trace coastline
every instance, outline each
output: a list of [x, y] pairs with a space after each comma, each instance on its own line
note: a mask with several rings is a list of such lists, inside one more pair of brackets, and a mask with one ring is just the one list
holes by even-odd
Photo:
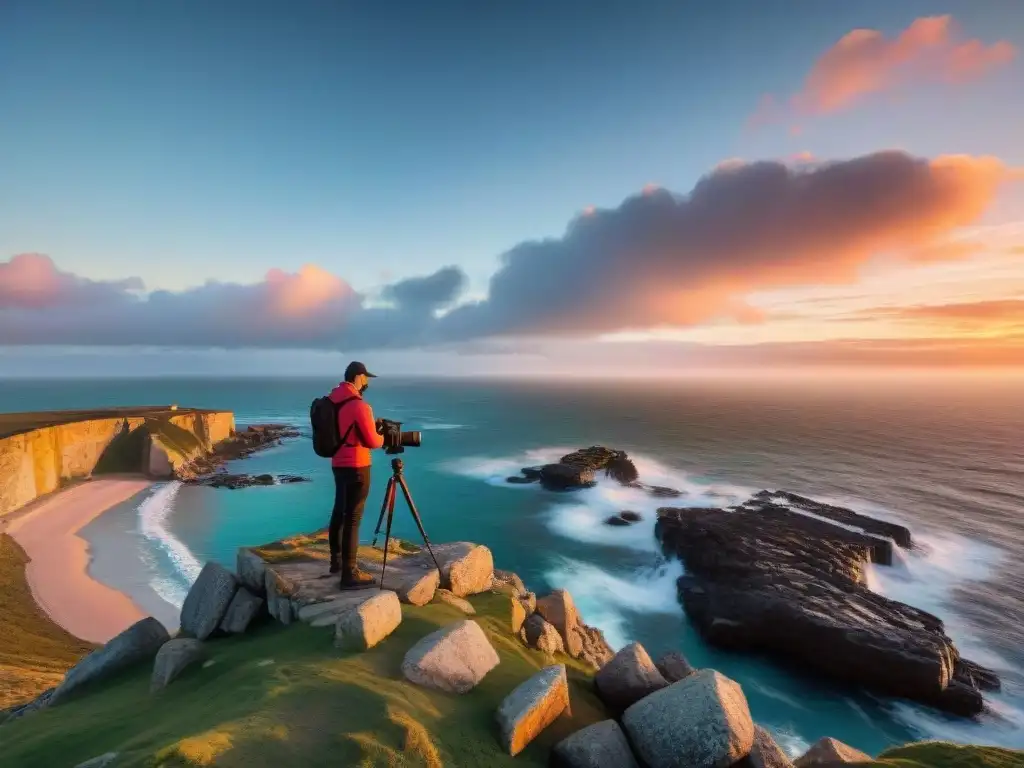
[[74, 636], [91, 643], [105, 643], [132, 624], [148, 615], [128, 593], [114, 589], [90, 575], [92, 552], [91, 544], [78, 532], [110, 509], [148, 489], [154, 483], [146, 478], [122, 476], [96, 479], [78, 484], [38, 500], [6, 520], [4, 529], [22, 548], [30, 559], [25, 568], [25, 576], [36, 604], [58, 625]]

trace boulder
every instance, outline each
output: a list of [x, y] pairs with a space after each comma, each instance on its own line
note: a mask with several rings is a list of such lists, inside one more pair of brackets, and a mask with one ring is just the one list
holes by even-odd
[[436, 589], [434, 598], [439, 601], [455, 607], [467, 615], [475, 615], [475, 608], [467, 601], [454, 595], [450, 590], [444, 589]]
[[726, 768], [748, 756], [753, 746], [754, 728], [746, 699], [739, 684], [710, 669], [705, 669], [649, 695], [629, 707], [622, 716], [623, 726], [641, 761], [653, 768]]
[[509, 596], [510, 610], [510, 619], [511, 629], [513, 634], [518, 634], [527, 618], [527, 614], [523, 602], [516, 596]]
[[513, 475], [506, 478], [506, 482], [513, 484], [531, 484], [537, 482], [537, 478], [533, 478], [522, 476]]
[[177, 638], [168, 641], [160, 648], [155, 658], [151, 679], [150, 690], [155, 691], [161, 690], [182, 673], [188, 667], [206, 659], [206, 648], [202, 641], [189, 638]]
[[241, 587], [236, 591], [220, 624], [221, 631], [232, 634], [244, 633], [252, 622], [264, 607], [264, 602], [263, 598], [255, 596], [245, 588]]
[[139, 663], [151, 661], [160, 649], [170, 638], [166, 628], [154, 618], [148, 617], [137, 622], [112, 639], [102, 647], [86, 656], [67, 672], [63, 680], [46, 699], [46, 706], [55, 705], [66, 698], [72, 693], [98, 680], [105, 679]]
[[571, 714], [568, 685], [565, 666], [560, 664], [542, 669], [517, 687], [503, 700], [496, 714], [504, 749], [512, 756], [519, 754], [534, 738], [563, 713]]
[[750, 753], [743, 764], [743, 768], [794, 768], [793, 763], [768, 732], [763, 728], [755, 724], [754, 729], [754, 741]]
[[771, 498], [756, 497], [734, 509], [659, 508], [655, 532], [666, 555], [683, 560], [686, 574], [677, 581], [679, 598], [689, 618], [707, 642], [720, 648], [773, 655], [797, 664], [822, 677], [858, 686], [877, 694], [911, 699], [957, 715], [974, 716], [985, 708], [981, 692], [999, 685], [997, 675], [961, 657], [938, 617], [871, 591], [866, 584], [867, 566], [892, 563], [894, 541], [849, 527], [855, 522], [865, 529], [864, 515], [819, 505], [800, 513], [796, 502], [777, 503]]
[[340, 614], [337, 619], [335, 627], [335, 646], [348, 650], [365, 650], [373, 647], [391, 634], [400, 625], [402, 618], [401, 605], [397, 595], [390, 591], [380, 591], [376, 595]]
[[676, 682], [683, 679], [691, 674], [695, 671], [683, 654], [676, 651], [663, 654], [657, 661], [656, 666], [658, 670], [669, 684]]
[[115, 752], [109, 752], [78, 764], [74, 768], [105, 768], [113, 763], [119, 757], [119, 753]]
[[806, 753], [795, 761], [796, 768], [805, 768], [816, 765], [833, 765], [837, 763], [848, 763], [869, 762], [873, 759], [867, 754], [833, 738], [825, 737], [816, 742]]
[[612, 526], [617, 526], [622, 527], [631, 525], [629, 524], [631, 523], [616, 514], [605, 519], [605, 524]]
[[489, 548], [468, 542], [456, 542], [438, 545], [433, 548], [443, 575], [441, 586], [449, 590], [458, 598], [490, 590], [493, 574], [493, 558]]
[[404, 676], [415, 684], [452, 693], [466, 693], [478, 684], [501, 660], [482, 629], [475, 621], [467, 619], [442, 628], [421, 639], [406, 653], [401, 668]]
[[595, 674], [595, 684], [600, 697], [612, 712], [619, 712], [652, 693], [669, 685], [656, 667], [641, 644], [634, 642], [624, 647], [606, 664]]
[[602, 668], [614, 657], [615, 653], [605, 639], [603, 634], [599, 629], [581, 624], [576, 627], [575, 632], [580, 638], [582, 645], [582, 651], [578, 658], [598, 670]]
[[241, 584], [253, 594], [262, 597], [266, 594], [265, 572], [266, 564], [261, 558], [249, 549], [243, 547], [238, 550], [236, 557], [236, 563], [237, 577]]
[[640, 521], [643, 519], [641, 514], [634, 511], [627, 510], [620, 512], [619, 517], [623, 520], [631, 523]]
[[398, 596], [401, 601], [412, 605], [421, 606], [427, 604], [432, 600], [440, 582], [440, 575], [436, 569], [432, 569], [421, 575], [410, 577], [401, 583], [397, 591]]
[[682, 491], [668, 487], [654, 485], [656, 486], [647, 486], [647, 491], [652, 497], [659, 498], [676, 498], [684, 495]]
[[564, 653], [564, 645], [561, 637], [553, 625], [544, 620], [540, 613], [533, 613], [524, 623], [522, 630], [526, 639], [527, 645], [550, 655], [557, 653]]
[[514, 594], [519, 595], [525, 594], [527, 590], [521, 578], [514, 572], [495, 569], [493, 573], [495, 581], [513, 588]]
[[521, 472], [524, 477], [534, 480], [539, 480], [541, 476], [541, 467], [526, 467], [521, 469]]
[[206, 564], [193, 584], [182, 606], [180, 623], [182, 632], [200, 640], [207, 639], [217, 629], [227, 610], [238, 587], [238, 581], [233, 573], [223, 566], [211, 561]]
[[639, 768], [626, 737], [616, 720], [605, 720], [583, 728], [555, 745], [552, 754], [552, 763], [559, 768]]
[[528, 616], [533, 614], [536, 610], [537, 600], [536, 594], [532, 592], [524, 592], [520, 594], [520, 599]]
[[297, 617], [297, 611], [293, 605], [291, 598], [296, 590], [295, 585], [283, 578], [271, 568], [265, 568], [265, 583], [267, 607], [269, 614], [280, 623], [287, 625], [292, 623]]
[[555, 627], [562, 639], [567, 653], [574, 658], [578, 658], [582, 652], [582, 639], [575, 630], [580, 624], [579, 617], [570, 593], [563, 589], [556, 589], [549, 595], [537, 601], [536, 610], [546, 621]]

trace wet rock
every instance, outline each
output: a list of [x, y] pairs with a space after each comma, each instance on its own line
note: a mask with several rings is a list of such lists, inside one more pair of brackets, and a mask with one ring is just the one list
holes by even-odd
[[242, 587], [236, 591], [220, 624], [220, 630], [226, 633], [233, 634], [245, 633], [250, 624], [260, 613], [264, 606], [264, 600], [252, 594], [246, 588]]
[[622, 711], [641, 699], [667, 686], [667, 682], [658, 670], [644, 648], [638, 643], [633, 642], [622, 649], [596, 673], [594, 680], [599, 696], [612, 712]]
[[605, 720], [583, 728], [560, 742], [553, 748], [552, 761], [557, 768], [639, 768], [625, 735], [616, 720]]
[[462, 598], [456, 596], [450, 591], [446, 589], [436, 589], [434, 599], [452, 606], [458, 609], [467, 615], [475, 615], [476, 611], [470, 603]]
[[521, 469], [521, 472], [524, 477], [533, 480], [539, 480], [541, 476], [542, 467], [526, 467]]
[[467, 619], [437, 630], [418, 641], [406, 654], [401, 667], [404, 676], [415, 684], [452, 693], [466, 693], [474, 687], [501, 661], [484, 632], [476, 622]]
[[837, 763], [850, 763], [869, 762], [873, 759], [863, 752], [832, 738], [826, 737], [816, 742], [806, 753], [795, 761], [796, 768], [805, 768], [816, 765], [833, 765]]
[[402, 618], [401, 604], [396, 593], [389, 591], [379, 591], [376, 595], [345, 611], [338, 616], [336, 623], [335, 646], [347, 650], [366, 650], [375, 646], [387, 637], [400, 625]]
[[540, 478], [533, 477], [529, 477], [513, 475], [506, 478], [506, 482], [510, 484], [531, 484], [536, 482]]
[[238, 582], [234, 574], [218, 563], [208, 562], [203, 568], [190, 590], [182, 606], [180, 622], [182, 632], [199, 640], [207, 639], [217, 629], [227, 610], [238, 587]]
[[913, 545], [911, 533], [905, 526], [872, 518], [842, 507], [826, 504], [790, 492], [764, 490], [755, 495], [751, 501], [771, 504], [781, 502], [793, 508], [835, 521], [841, 524], [856, 527], [868, 533], [892, 539], [901, 548], [911, 548]]
[[649, 495], [656, 498], [677, 498], [683, 496], [683, 492], [673, 488], [654, 485], [645, 487]]
[[564, 653], [564, 644], [562, 639], [555, 627], [545, 620], [538, 612], [527, 618], [522, 629], [525, 635], [526, 644], [531, 647], [550, 655], [558, 653]]
[[560, 664], [543, 669], [518, 686], [503, 700], [496, 715], [504, 749], [512, 756], [519, 754], [530, 742], [563, 713], [571, 714], [568, 685], [565, 666]]
[[612, 515], [605, 519], [605, 524], [613, 526], [629, 526], [631, 523], [620, 516], [616, 515]]
[[206, 647], [202, 641], [188, 638], [178, 638], [167, 641], [159, 650], [155, 657], [150, 686], [151, 693], [164, 688], [183, 673], [188, 668], [206, 659]]
[[134, 624], [112, 639], [105, 645], [86, 656], [67, 672], [62, 682], [46, 697], [45, 706], [56, 705], [73, 693], [100, 680], [106, 679], [128, 668], [153, 659], [159, 650], [170, 638], [166, 628], [154, 618], [147, 617]]
[[195, 478], [189, 481], [190, 484], [206, 486], [214, 488], [226, 488], [232, 490], [256, 486], [270, 486], [278, 484], [290, 484], [304, 482], [308, 482], [308, 478], [295, 475], [286, 475], [276, 478], [270, 474], [251, 475], [245, 474], [231, 474], [223, 472], [219, 472], [214, 474]]
[[596, 483], [594, 471], [582, 466], [558, 463], [556, 464], [548, 464], [541, 468], [540, 482], [545, 489], [559, 491], [586, 488], [592, 487]]
[[619, 517], [624, 520], [631, 523], [634, 522], [638, 522], [643, 519], [641, 514], [634, 511], [627, 510], [620, 512]]
[[683, 654], [679, 652], [668, 652], [660, 657], [656, 663], [656, 667], [668, 683], [673, 683], [683, 679], [691, 674], [695, 671]]
[[708, 643], [724, 648], [779, 655], [835, 680], [856, 684], [876, 693], [910, 699], [967, 717], [980, 713], [984, 706], [978, 681], [991, 685], [997, 675], [961, 658], [938, 617], [870, 591], [864, 574], [869, 563], [891, 563], [893, 542], [793, 511], [784, 506], [756, 499], [729, 512], [718, 509], [660, 509], [655, 531], [665, 553], [682, 559], [687, 573], [678, 580], [679, 597], [689, 617]]
[[714, 670], [701, 671], [641, 699], [626, 710], [622, 718], [623, 727], [642, 762], [661, 768], [710, 768], [731, 766], [748, 756], [753, 746], [754, 728], [746, 699], [739, 685]]

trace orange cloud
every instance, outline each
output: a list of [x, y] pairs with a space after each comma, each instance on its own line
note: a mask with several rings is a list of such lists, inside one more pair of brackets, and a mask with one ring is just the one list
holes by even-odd
[[[976, 324], [991, 324], [1004, 325], [1008, 323], [1017, 323], [1024, 324], [1024, 298], [931, 305], [924, 305], [889, 309], [884, 311], [888, 316], [904, 319], [932, 321], [965, 321]], [[870, 313], [876, 317], [880, 312], [876, 310]]]
[[101, 303], [128, 290], [139, 290], [143, 288], [143, 282], [138, 278], [114, 281], [95, 281], [59, 271], [49, 256], [36, 253], [23, 253], [15, 256], [7, 262], [0, 262], [0, 310], [7, 308], [40, 309], [61, 305], [77, 306]]
[[315, 313], [320, 309], [334, 302], [342, 302], [354, 298], [354, 291], [345, 281], [314, 265], [305, 265], [295, 274], [289, 274], [275, 268], [268, 271], [265, 282], [267, 297], [266, 309], [277, 316], [285, 318], [295, 318]]
[[805, 80], [803, 89], [789, 98], [789, 110], [784, 109], [776, 98], [770, 94], [763, 97], [750, 122], [754, 126], [783, 119], [791, 112], [806, 115], [819, 115], [847, 109], [870, 95], [891, 91], [912, 84], [928, 82], [962, 83], [979, 78], [996, 68], [1008, 64], [1017, 55], [1014, 46], [1005, 40], [988, 44], [976, 39], [960, 41], [951, 16], [920, 17], [893, 39], [874, 29], [856, 29], [843, 36], [814, 63]]

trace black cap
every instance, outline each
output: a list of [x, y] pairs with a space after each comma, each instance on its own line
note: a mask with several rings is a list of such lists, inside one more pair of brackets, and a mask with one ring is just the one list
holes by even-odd
[[345, 382], [352, 382], [355, 378], [357, 376], [361, 374], [365, 375], [369, 378], [377, 377], [368, 371], [365, 365], [361, 362], [353, 361], [347, 367], [345, 371], [344, 378]]

